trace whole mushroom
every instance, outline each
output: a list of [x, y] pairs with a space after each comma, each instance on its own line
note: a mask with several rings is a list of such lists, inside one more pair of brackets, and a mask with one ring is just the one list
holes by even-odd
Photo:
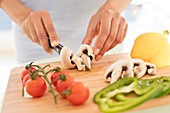
[[76, 64], [71, 60], [73, 56], [73, 52], [72, 51], [69, 47], [65, 46], [61, 49], [60, 54], [61, 62], [63, 66], [69, 69], [71, 68], [75, 68], [76, 66]]

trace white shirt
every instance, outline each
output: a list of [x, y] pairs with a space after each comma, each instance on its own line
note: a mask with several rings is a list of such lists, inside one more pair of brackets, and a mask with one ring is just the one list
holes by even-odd
[[[84, 37], [87, 29], [88, 24], [92, 15], [94, 15], [96, 12], [107, 0], [21, 0], [25, 5], [35, 11], [42, 10], [48, 10], [52, 19], [54, 25], [57, 33], [60, 38], [60, 43], [69, 47], [75, 52], [79, 48]], [[123, 16], [126, 18], [129, 28], [123, 44], [117, 46], [107, 53], [112, 54], [122, 52], [130, 52], [134, 41], [136, 37], [142, 33], [151, 31], [162, 32], [166, 29], [170, 30], [169, 25], [170, 27], [170, 22], [168, 17], [170, 13], [165, 12], [162, 8], [158, 7], [162, 1], [158, 0], [150, 0], [152, 1], [144, 0], [132, 0], [131, 4], [124, 12]], [[16, 52], [19, 63], [28, 62], [45, 58], [51, 57], [58, 56], [58, 52], [52, 56], [48, 54], [43, 50], [41, 46], [33, 43], [24, 35], [19, 27], [14, 23], [13, 28], [16, 45]], [[167, 0], [163, 0], [165, 4]]]
[[[97, 11], [106, 1], [107, 0], [21, 0], [26, 6], [35, 11], [42, 10], [48, 10], [49, 12], [54, 25], [57, 33], [60, 38], [60, 43], [69, 47], [70, 47], [75, 53], [81, 44], [86, 32], [88, 24], [92, 15], [94, 15]], [[58, 55], [58, 53], [54, 54], [53, 56], [48, 54], [43, 50], [41, 46], [38, 45], [33, 43], [24, 35], [19, 27], [15, 24], [13, 24], [14, 38], [15, 36], [16, 51], [17, 59], [19, 63], [29, 62], [31, 61], [38, 60], [49, 57], [53, 57]]]

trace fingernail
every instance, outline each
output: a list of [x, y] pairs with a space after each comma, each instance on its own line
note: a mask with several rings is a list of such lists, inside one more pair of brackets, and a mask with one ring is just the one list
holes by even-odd
[[54, 40], [52, 43], [53, 48], [54, 47], [58, 45], [58, 41]]
[[100, 50], [101, 49], [95, 49], [94, 54], [95, 55], [99, 54]]
[[96, 57], [96, 61], [100, 60], [102, 57], [103, 56], [99, 55]]

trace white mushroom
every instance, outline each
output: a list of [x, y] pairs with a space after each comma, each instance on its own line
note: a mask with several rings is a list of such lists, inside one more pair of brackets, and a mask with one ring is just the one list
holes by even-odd
[[70, 68], [75, 68], [76, 66], [77, 65], [73, 62], [71, 60], [73, 56], [73, 53], [71, 49], [66, 46], [65, 46], [61, 49], [60, 54], [60, 56], [62, 65], [69, 69]]
[[85, 54], [84, 54], [81, 56], [82, 60], [87, 67], [91, 70], [91, 61], [89, 57]]
[[84, 64], [81, 63], [83, 62], [81, 58], [73, 54], [72, 59], [71, 58], [72, 62], [74, 62], [75, 63], [78, 69], [78, 70], [82, 70], [85, 71], [86, 69]]
[[151, 63], [145, 62], [145, 64], [147, 68], [147, 72], [145, 72], [151, 75], [155, 75], [157, 71], [156, 69], [156, 65]]
[[140, 78], [146, 74], [147, 68], [144, 61], [140, 59], [132, 59], [134, 66], [134, 70], [133, 68], [134, 72], [134, 74], [138, 77], [136, 78]]
[[61, 62], [64, 67], [68, 68], [68, 69], [77, 67], [79, 71], [80, 70], [84, 70], [85, 71], [87, 67], [86, 66], [83, 62], [82, 58], [79, 58], [81, 57], [74, 55], [76, 54], [73, 54], [72, 50], [66, 46], [64, 46], [61, 50], [60, 52]]
[[90, 69], [91, 69], [91, 61], [93, 61], [94, 57], [93, 50], [91, 46], [86, 44], [82, 44], [79, 49], [78, 48], [77, 55], [81, 58], [82, 58], [83, 61], [86, 66]]
[[152, 75], [156, 74], [156, 65], [149, 63], [147, 63], [140, 59], [121, 59], [119, 60], [118, 60], [110, 65], [108, 69], [106, 71], [104, 75], [105, 81], [111, 83], [116, 82], [119, 78], [130, 77], [134, 77], [135, 74], [137, 78], [141, 78], [143, 76], [147, 73]]
[[105, 81], [108, 82], [112, 83], [117, 81], [119, 78], [130, 77], [134, 77], [133, 66], [133, 64], [131, 60], [129, 59], [122, 59], [117, 61], [113, 63], [112, 63], [106, 71], [104, 75]]

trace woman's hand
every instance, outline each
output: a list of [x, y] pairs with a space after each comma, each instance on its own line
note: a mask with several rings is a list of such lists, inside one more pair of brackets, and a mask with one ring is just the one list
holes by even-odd
[[95, 37], [97, 36], [96, 43], [95, 41], [94, 48], [94, 53], [96, 56], [96, 60], [97, 60], [101, 59], [104, 54], [104, 53], [113, 48], [118, 44], [122, 43], [126, 34], [128, 26], [124, 18], [117, 12], [113, 10], [108, 9], [104, 9], [104, 10], [99, 11], [94, 15], [92, 17], [89, 24], [86, 35], [83, 41], [83, 43], [89, 44], [90, 45]]
[[57, 46], [59, 42], [59, 37], [57, 35], [54, 27], [49, 14], [48, 11], [39, 11], [35, 12], [31, 12], [22, 22], [21, 25], [23, 31], [31, 41], [38, 44], [42, 46], [45, 51], [49, 53], [52, 53], [52, 51], [49, 46], [48, 44], [48, 40], [46, 39], [50, 38], [50, 39], [52, 46]]

